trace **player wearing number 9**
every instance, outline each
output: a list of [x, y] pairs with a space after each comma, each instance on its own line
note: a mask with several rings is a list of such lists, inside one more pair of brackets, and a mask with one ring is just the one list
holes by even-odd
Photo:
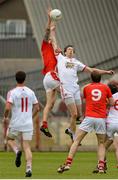
[[[16, 154], [16, 157], [15, 164], [18, 168], [21, 164], [21, 157], [22, 153], [17, 146], [15, 139], [17, 138], [20, 134], [23, 140], [23, 149], [25, 153], [26, 165], [26, 177], [30, 177], [32, 174], [32, 155], [29, 142], [30, 141], [32, 140], [33, 130], [33, 121], [32, 116], [36, 116], [35, 115], [39, 110], [39, 106], [38, 101], [34, 93], [30, 88], [26, 87], [24, 83], [25, 81], [26, 76], [25, 72], [21, 71], [18, 71], [15, 76], [17, 82], [17, 86], [13, 89], [8, 92], [6, 105], [4, 115], [4, 120], [3, 118], [4, 123], [8, 118], [11, 110], [11, 118], [7, 134], [7, 138], [8, 144], [13, 150]], [[32, 113], [33, 111], [33, 115]]]
[[[115, 152], [117, 164], [116, 168], [118, 168], [118, 89], [117, 82], [116, 80], [114, 84], [114, 80], [109, 83], [108, 84], [109, 88], [111, 89], [112, 95], [114, 99], [115, 103], [114, 106], [111, 106], [108, 111], [108, 114], [106, 119], [106, 123], [107, 137], [105, 143], [105, 147], [107, 151], [110, 146], [111, 146], [112, 142], [115, 148]], [[98, 173], [98, 168], [97, 165], [93, 171], [93, 173]], [[107, 163], [106, 158], [105, 156], [105, 162]], [[107, 168], [107, 164], [106, 165], [106, 170]]]
[[110, 88], [106, 85], [100, 82], [101, 80], [101, 74], [97, 72], [93, 71], [91, 74], [92, 83], [89, 84], [84, 87], [83, 92], [83, 97], [85, 100], [85, 117], [84, 119], [78, 128], [75, 139], [70, 149], [65, 165], [61, 166], [58, 170], [58, 172], [62, 172], [61, 173], [66, 170], [69, 170], [74, 156], [78, 148], [78, 146], [81, 142], [83, 138], [87, 135], [87, 133], [92, 131], [94, 130], [96, 134], [98, 143], [98, 172], [100, 173], [104, 173], [105, 171], [104, 167], [105, 163], [104, 161], [105, 153], [105, 147], [104, 143], [106, 135], [106, 127], [105, 123], [106, 115], [107, 99], [109, 100], [109, 104], [114, 106], [114, 102]]

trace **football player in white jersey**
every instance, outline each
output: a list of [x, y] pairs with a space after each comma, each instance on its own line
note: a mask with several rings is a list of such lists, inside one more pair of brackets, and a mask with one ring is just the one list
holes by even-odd
[[106, 122], [107, 124], [107, 135], [109, 139], [113, 139], [114, 135], [115, 131], [116, 132], [118, 133], [118, 88], [114, 85], [112, 84], [111, 86], [109, 83], [109, 86], [111, 89], [113, 95], [112, 95], [115, 101], [115, 105], [111, 107], [110, 107], [107, 118]]
[[111, 86], [109, 83], [109, 86], [111, 89], [113, 95], [112, 95], [115, 101], [115, 102], [114, 106], [110, 107], [110, 108], [106, 122], [107, 124], [107, 134], [108, 140], [106, 141], [106, 145], [107, 144], [113, 141], [114, 139], [114, 143], [113, 143], [115, 148], [115, 152], [117, 163], [117, 167], [118, 165], [118, 88], [117, 86], [112, 84]]
[[25, 82], [26, 77], [26, 73], [22, 71], [18, 71], [15, 76], [17, 82], [17, 86], [13, 89], [8, 92], [7, 96], [7, 100], [4, 114], [4, 118], [3, 120], [4, 122], [8, 120], [10, 112], [11, 112], [11, 119], [9, 123], [9, 126], [7, 134], [7, 140], [8, 144], [13, 150], [16, 154], [16, 158], [15, 163], [16, 167], [20, 167], [21, 163], [21, 159], [22, 151], [20, 150], [19, 149], [15, 140], [16, 140], [19, 135], [21, 135], [23, 142], [22, 141], [23, 149], [25, 154], [26, 162], [26, 177], [28, 177], [32, 176], [32, 154], [29, 142], [32, 140], [33, 130], [33, 118], [39, 110], [39, 104], [34, 92], [29, 88], [25, 86], [24, 82]]
[[65, 102], [70, 113], [70, 127], [67, 129], [65, 131], [66, 134], [70, 135], [71, 139], [74, 139], [76, 127], [76, 120], [79, 116], [79, 119], [82, 115], [81, 110], [81, 104], [80, 89], [78, 83], [78, 72], [81, 71], [87, 72], [92, 73], [90, 72], [96, 71], [100, 73], [101, 74], [110, 74], [110, 75], [114, 73], [112, 70], [107, 71], [89, 67], [80, 62], [80, 60], [76, 59], [74, 56], [75, 51], [73, 45], [67, 45], [64, 49], [64, 54], [63, 56], [60, 52], [56, 57], [57, 57], [57, 62], [58, 74], [60, 79], [61, 87], [60, 87], [62, 98]]

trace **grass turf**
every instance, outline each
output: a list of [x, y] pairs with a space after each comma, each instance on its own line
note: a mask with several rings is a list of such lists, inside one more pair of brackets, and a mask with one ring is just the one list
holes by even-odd
[[[67, 156], [67, 152], [63, 153], [64, 152], [33, 152], [33, 172], [32, 179], [82, 179], [117, 179], [118, 177], [118, 169], [114, 166], [116, 166], [115, 162], [116, 162], [114, 153], [109, 151], [108, 156], [108, 170], [106, 174], [93, 174], [92, 171], [95, 168], [96, 164], [96, 153], [94, 152], [78, 152], [75, 157], [73, 163], [73, 164], [70, 170], [65, 172], [62, 174], [58, 174], [57, 172], [57, 168], [62, 164], [63, 164]], [[22, 159], [22, 163], [21, 167], [18, 168], [14, 166], [15, 156], [13, 152], [0, 152], [0, 179], [24, 179], [25, 177], [25, 164], [24, 155], [23, 153]]]

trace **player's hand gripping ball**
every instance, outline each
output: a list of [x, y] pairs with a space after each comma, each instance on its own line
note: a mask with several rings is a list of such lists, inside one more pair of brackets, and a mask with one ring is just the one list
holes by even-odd
[[51, 9], [50, 16], [53, 21], [57, 21], [61, 19], [62, 17], [62, 12], [58, 9], [53, 9], [52, 11]]

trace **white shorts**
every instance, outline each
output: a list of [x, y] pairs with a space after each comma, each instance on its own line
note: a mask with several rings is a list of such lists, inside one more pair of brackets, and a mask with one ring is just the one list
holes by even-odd
[[106, 134], [106, 126], [105, 119], [103, 118], [99, 118], [89, 117], [85, 117], [85, 118], [79, 126], [79, 130], [80, 129], [86, 132], [92, 132], [93, 130], [97, 133], [95, 134]]
[[54, 79], [50, 73], [49, 71], [45, 76], [43, 80], [43, 84], [46, 91], [47, 92], [51, 91], [52, 90], [57, 88], [58, 86], [59, 88], [60, 82], [60, 81]]
[[70, 89], [65, 87], [61, 85], [60, 88], [62, 98], [65, 102], [66, 105], [73, 103], [81, 105], [79, 104], [83, 104], [81, 102], [80, 90], [77, 86], [77, 88]]
[[22, 132], [15, 130], [11, 128], [8, 128], [7, 133], [7, 137], [11, 138], [12, 139], [16, 139], [20, 134], [22, 136], [23, 140], [27, 140], [31, 141], [32, 140], [33, 132], [33, 131]]
[[114, 136], [118, 136], [118, 123], [109, 123], [111, 122], [107, 123], [107, 134], [108, 138], [112, 140], [114, 137]]

